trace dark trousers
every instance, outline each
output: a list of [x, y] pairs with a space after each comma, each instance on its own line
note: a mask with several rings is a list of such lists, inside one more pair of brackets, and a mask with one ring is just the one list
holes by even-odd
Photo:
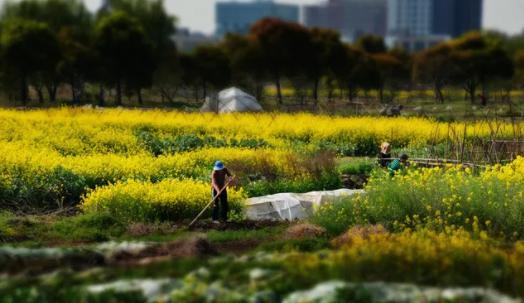
[[[228, 217], [229, 205], [228, 207], [227, 191], [225, 188], [221, 193], [219, 197], [215, 200], [212, 215], [213, 220], [218, 220], [227, 221]], [[212, 189], [212, 194], [213, 198], [217, 196], [217, 191], [214, 189]]]

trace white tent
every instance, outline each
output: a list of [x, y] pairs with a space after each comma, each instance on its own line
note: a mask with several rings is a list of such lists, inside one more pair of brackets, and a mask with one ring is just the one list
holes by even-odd
[[287, 220], [291, 221], [297, 219], [303, 219], [308, 217], [312, 214], [316, 207], [329, 203], [334, 203], [337, 199], [354, 195], [358, 193], [363, 193], [363, 190], [357, 190], [342, 189], [333, 191], [311, 192], [302, 194], [288, 193], [282, 193], [273, 195], [251, 198], [246, 201], [246, 216], [252, 220], [276, 220], [278, 221]]
[[219, 113], [242, 112], [258, 112], [263, 111], [261, 106], [256, 99], [256, 98], [246, 93], [238, 88], [233, 87], [224, 90], [219, 93], [217, 98], [208, 98], [204, 104], [201, 109], [202, 112], [215, 112]]

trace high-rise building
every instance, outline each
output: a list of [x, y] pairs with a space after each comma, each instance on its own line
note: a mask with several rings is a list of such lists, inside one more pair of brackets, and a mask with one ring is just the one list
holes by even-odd
[[299, 7], [295, 5], [281, 4], [274, 3], [272, 0], [257, 0], [250, 2], [238, 2], [234, 1], [220, 2], [217, 3], [215, 8], [216, 20], [216, 35], [221, 37], [228, 33], [235, 33], [244, 34], [248, 33], [251, 26], [259, 20], [266, 17], [273, 17], [288, 21], [299, 22]]
[[433, 32], [436, 34], [443, 34], [455, 37], [459, 36], [469, 31], [481, 29], [482, 20], [483, 2], [482, 0], [434, 0], [433, 25]]
[[388, 34], [398, 36], [421, 36], [430, 35], [432, 32], [432, 22], [433, 0], [389, 0], [388, 7]]
[[481, 24], [482, 6], [483, 0], [388, 0], [388, 21], [387, 40], [389, 45], [399, 45], [410, 50], [419, 50], [450, 38], [459, 36], [466, 32], [481, 29]]
[[203, 45], [211, 45], [216, 43], [219, 41], [216, 37], [197, 32], [192, 32], [187, 28], [183, 28], [177, 27], [176, 34], [172, 37], [174, 41], [178, 51], [183, 52], [190, 52], [196, 48]]
[[344, 40], [353, 41], [363, 34], [371, 34], [383, 36], [386, 34], [387, 0], [330, 0], [326, 3], [315, 5], [308, 5], [303, 8], [303, 22], [306, 27], [315, 27], [330, 28], [339, 32]]

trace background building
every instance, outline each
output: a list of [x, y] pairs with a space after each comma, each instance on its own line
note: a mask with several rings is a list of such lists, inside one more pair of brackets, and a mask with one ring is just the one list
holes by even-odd
[[196, 32], [192, 32], [187, 28], [178, 28], [174, 36], [173, 35], [173, 40], [175, 43], [178, 51], [185, 52], [189, 52], [199, 46], [204, 45], [209, 45], [217, 43], [219, 41], [216, 38], [202, 33]]
[[339, 31], [344, 40], [349, 41], [354, 41], [360, 36], [366, 34], [371, 34], [383, 36], [386, 34], [387, 0], [330, 0], [326, 3], [317, 5], [308, 5], [303, 8], [303, 22], [306, 27], [319, 27], [328, 28]]
[[438, 34], [444, 34], [453, 37], [457, 37], [467, 32], [480, 29], [482, 25], [483, 0], [433, 0], [433, 33]]
[[417, 51], [447, 39], [457, 37], [469, 31], [476, 30], [480, 30], [482, 21], [483, 0], [388, 0], [388, 27], [386, 40], [390, 46], [399, 45], [412, 51]]
[[216, 36], [221, 37], [228, 33], [235, 33], [244, 34], [248, 33], [252, 24], [265, 17], [273, 17], [288, 21], [299, 22], [299, 7], [295, 5], [279, 4], [275, 3], [271, 0], [258, 0], [251, 2], [218, 2], [215, 9], [216, 17]]

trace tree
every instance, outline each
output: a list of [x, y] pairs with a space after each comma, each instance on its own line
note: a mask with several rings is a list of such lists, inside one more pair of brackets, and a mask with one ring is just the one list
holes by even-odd
[[375, 53], [369, 55], [374, 64], [377, 71], [375, 72], [378, 76], [376, 79], [377, 88], [379, 93], [379, 100], [384, 103], [385, 100], [384, 91], [386, 87], [386, 84], [398, 74], [402, 67], [402, 62], [396, 57], [389, 53]]
[[124, 12], [133, 17], [140, 23], [146, 35], [153, 45], [153, 52], [155, 57], [170, 56], [175, 47], [172, 37], [175, 33], [175, 26], [176, 18], [168, 14], [164, 6], [164, 0], [107, 0], [99, 13], [101, 17], [119, 11]]
[[356, 43], [357, 47], [363, 51], [367, 53], [372, 54], [385, 53], [387, 50], [386, 46], [382, 37], [373, 35], [364, 35], [359, 38]]
[[[350, 46], [344, 46], [344, 53], [339, 55], [341, 57], [333, 61], [334, 65], [332, 67], [333, 74], [339, 87], [347, 89], [347, 94], [349, 101], [353, 101], [353, 98], [357, 95], [359, 87], [364, 87], [365, 85], [367, 58], [364, 52], [357, 48]], [[328, 86], [328, 99], [331, 100], [332, 96], [332, 88]]]
[[[41, 74], [38, 83], [34, 83], [36, 89], [41, 99], [43, 99], [41, 86], [43, 85], [47, 89], [50, 101], [55, 101], [57, 89], [61, 81], [71, 82], [70, 75], [64, 75], [60, 73], [67, 70], [69, 73], [84, 74], [85, 71], [71, 70], [75, 67], [80, 67], [78, 64], [74, 65], [69, 65], [71, 61], [82, 60], [79, 58], [71, 58], [75, 54], [81, 54], [77, 51], [79, 47], [87, 51], [92, 29], [92, 16], [81, 0], [24, 0], [19, 2], [7, 2], [4, 6], [2, 16], [2, 20], [6, 21], [16, 19], [21, 19], [37, 21], [46, 24], [49, 28], [58, 38], [62, 56], [55, 69], [49, 69], [45, 74]], [[72, 86], [72, 91], [73, 99], [76, 99], [78, 88]], [[68, 58], [65, 58], [65, 53], [67, 53]], [[68, 47], [73, 47], [73, 49], [68, 49]]]
[[[8, 77], [9, 87], [17, 87], [19, 92], [19, 98], [25, 105], [28, 100], [28, 86], [31, 82], [37, 85], [42, 76], [52, 72], [60, 59], [60, 50], [56, 37], [46, 24], [22, 19], [12, 19], [3, 23], [2, 28], [1, 39], [2, 55], [4, 71]], [[39, 100], [43, 102], [41, 94]]]
[[271, 18], [266, 18], [259, 21], [253, 25], [250, 31], [251, 37], [258, 42], [263, 52], [266, 65], [271, 76], [274, 80], [277, 90], [278, 101], [281, 105], [283, 101], [281, 89], [281, 80], [283, 76], [292, 77], [304, 72], [310, 62], [312, 49], [311, 38], [308, 30], [299, 24]]
[[150, 85], [153, 76], [154, 64], [151, 44], [148, 40], [142, 28], [137, 20], [122, 12], [117, 12], [101, 18], [97, 24], [95, 34], [95, 46], [99, 56], [100, 64], [103, 68], [103, 75], [100, 75], [108, 85], [116, 88], [116, 105], [122, 105], [122, 92], [125, 84], [129, 90], [135, 90], [138, 95], [139, 101], [141, 101], [141, 89]]
[[174, 103], [174, 99], [182, 82], [182, 68], [180, 62], [180, 54], [173, 50], [170, 54], [166, 54], [162, 63], [157, 68], [154, 74], [153, 82], [155, 87], [158, 91], [160, 95], [163, 103], [167, 100], [168, 103]]
[[381, 102], [385, 101], [384, 91], [389, 83], [391, 87], [400, 80], [405, 80], [409, 78], [411, 61], [410, 55], [400, 49], [394, 49], [388, 52], [383, 38], [378, 36], [370, 35], [366, 35], [359, 38], [356, 44], [359, 49], [366, 53], [367, 58], [361, 66], [361, 72], [365, 75], [362, 78], [364, 87], [377, 89], [379, 93], [379, 98]]
[[227, 34], [221, 46], [223, 48], [229, 59], [231, 68], [233, 84], [242, 86], [253, 87], [257, 100], [261, 101], [263, 98], [263, 93], [264, 83], [268, 78], [268, 70], [265, 64], [264, 54], [258, 42], [250, 37], [234, 34]]
[[517, 81], [521, 82], [519, 83], [524, 83], [524, 48], [523, 48], [516, 53], [515, 60], [516, 75]]
[[209, 87], [220, 88], [229, 84], [231, 77], [231, 72], [228, 58], [221, 48], [218, 46], [201, 46], [196, 48], [193, 55], [194, 57], [193, 61], [197, 75], [198, 80], [201, 84], [204, 100], [207, 96]]
[[181, 53], [179, 57], [179, 63], [181, 71], [181, 80], [185, 87], [193, 89], [193, 100], [200, 100], [199, 93], [199, 86], [201, 85], [196, 83], [200, 81], [198, 78], [199, 73], [197, 70], [197, 61], [194, 53]]
[[[105, 16], [114, 12], [124, 12], [136, 19], [143, 29], [146, 36], [152, 45], [152, 53], [154, 74], [151, 80], [147, 78], [141, 79], [135, 79], [130, 84], [138, 88], [154, 84], [161, 91], [163, 98], [172, 99], [172, 93], [170, 93], [169, 85], [175, 86], [180, 73], [177, 69], [178, 65], [176, 61], [176, 48], [172, 38], [176, 31], [175, 25], [176, 21], [175, 17], [167, 13], [163, 0], [107, 0], [99, 12], [99, 17]], [[140, 67], [148, 74], [150, 67], [149, 65]], [[141, 96], [140, 89], [135, 89], [138, 95], [139, 101], [141, 103]]]
[[403, 48], [393, 48], [387, 53], [397, 60], [400, 64], [396, 66], [389, 80], [390, 89], [396, 92], [400, 89], [410, 89], [411, 85], [413, 64], [413, 55], [409, 53]]
[[433, 86], [435, 97], [439, 103], [444, 103], [444, 96], [442, 91], [445, 85], [449, 82], [453, 65], [452, 67], [451, 53], [452, 49], [448, 43], [442, 43], [425, 50], [416, 55], [415, 57], [413, 69], [413, 78], [415, 81], [426, 82], [431, 82]]
[[36, 21], [44, 23], [48, 25], [50, 30], [57, 34], [61, 31], [67, 28], [76, 37], [80, 37], [84, 38], [90, 35], [92, 27], [92, 16], [81, 0], [24, 0], [19, 2], [6, 2], [2, 11], [2, 20], [17, 19], [24, 19]]
[[471, 33], [451, 42], [452, 51], [451, 54], [452, 63], [454, 67], [453, 72], [453, 78], [458, 82], [462, 84], [472, 103], [474, 104], [477, 88], [481, 87], [483, 91], [482, 105], [486, 105], [487, 99], [487, 86], [490, 81], [496, 78], [501, 78], [505, 79], [512, 78], [514, 71], [513, 62], [499, 44], [491, 44], [479, 33]]
[[337, 77], [334, 76], [339, 72], [339, 66], [347, 57], [347, 51], [340, 38], [340, 34], [335, 31], [327, 29], [313, 28], [311, 30], [311, 34], [313, 50], [313, 56], [308, 65], [308, 74], [313, 83], [313, 97], [316, 103], [318, 100], [318, 93], [320, 84], [322, 77], [326, 78], [328, 82]]
[[96, 81], [96, 73], [93, 67], [96, 66], [96, 57], [89, 45], [83, 43], [76, 39], [71, 31], [64, 29], [59, 33], [58, 38], [61, 47], [62, 57], [57, 69], [60, 79], [70, 86], [72, 98], [72, 103], [79, 104], [84, 93], [85, 82], [89, 79]]

